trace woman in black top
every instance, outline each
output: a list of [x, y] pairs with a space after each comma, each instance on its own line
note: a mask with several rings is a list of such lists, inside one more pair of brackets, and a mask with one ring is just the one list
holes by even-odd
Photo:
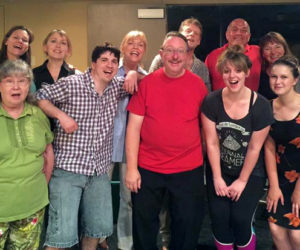
[[234, 46], [223, 53], [219, 58], [217, 64], [218, 71], [222, 74], [226, 87], [213, 92], [207, 96], [202, 105], [202, 113], [201, 117], [205, 136], [208, 156], [211, 167], [207, 169], [207, 184], [209, 207], [212, 223], [212, 227], [216, 245], [219, 250], [232, 250], [236, 244], [237, 249], [255, 250], [255, 235], [252, 225], [252, 220], [258, 202], [262, 195], [265, 182], [264, 166], [261, 149], [273, 119], [270, 104], [266, 99], [245, 86], [245, 80], [249, 75], [250, 69], [252, 64], [248, 57], [244, 54], [239, 46]]
[[71, 42], [65, 31], [56, 29], [50, 32], [46, 37], [43, 42], [43, 50], [48, 58], [42, 65], [33, 69], [34, 79], [37, 90], [41, 87], [42, 83], [52, 84], [62, 77], [65, 77], [76, 73], [77, 70], [70, 65], [65, 62], [67, 57], [71, 56], [72, 50]]
[[300, 133], [300, 95], [294, 89], [299, 77], [299, 64], [296, 58], [289, 56], [284, 56], [275, 62], [272, 67], [270, 73], [270, 88], [279, 96], [272, 101], [273, 111], [275, 122], [271, 127], [270, 133], [265, 143], [265, 154], [266, 166], [270, 185], [267, 198], [267, 207], [269, 214], [269, 225], [273, 240], [278, 250], [285, 250], [300, 249], [300, 221], [299, 217], [300, 211]]

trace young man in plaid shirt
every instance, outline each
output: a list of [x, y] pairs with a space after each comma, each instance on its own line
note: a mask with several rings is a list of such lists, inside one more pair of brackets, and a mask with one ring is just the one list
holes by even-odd
[[114, 78], [118, 70], [120, 51], [115, 48], [107, 46], [97, 46], [92, 53], [92, 66], [84, 73], [63, 78], [53, 85], [44, 85], [37, 93], [38, 104], [47, 115], [56, 119], [55, 139], [53, 143], [55, 155], [55, 168], [49, 186], [50, 195], [49, 218], [45, 244], [48, 249], [68, 248], [78, 243], [78, 231], [82, 236], [81, 249], [96, 249], [100, 237], [110, 236], [113, 231], [111, 189], [107, 173], [111, 163], [113, 122], [117, 106], [118, 100], [127, 94], [123, 88], [123, 79]]

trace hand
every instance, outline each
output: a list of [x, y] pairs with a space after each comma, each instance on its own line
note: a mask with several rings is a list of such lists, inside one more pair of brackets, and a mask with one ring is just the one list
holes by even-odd
[[267, 206], [266, 208], [268, 212], [271, 212], [273, 207], [273, 213], [276, 213], [278, 202], [280, 199], [281, 204], [284, 205], [284, 198], [280, 188], [278, 187], [270, 187], [268, 191], [267, 200]]
[[128, 189], [132, 192], [138, 193], [137, 192], [139, 191], [137, 190], [141, 188], [141, 177], [139, 171], [136, 169], [131, 170], [127, 168], [126, 174], [125, 177], [125, 183]]
[[229, 195], [228, 188], [223, 178], [221, 177], [217, 177], [219, 178], [214, 178], [213, 181], [214, 181], [214, 185], [217, 196], [223, 196], [223, 197], [225, 196], [230, 197]]
[[247, 183], [246, 181], [242, 181], [242, 180], [238, 178], [228, 187], [228, 191], [231, 199], [234, 201], [238, 201]]
[[291, 198], [292, 204], [292, 212], [295, 216], [299, 218], [300, 201], [300, 193], [299, 191], [295, 189], [293, 193]]
[[127, 73], [123, 87], [128, 93], [133, 94], [135, 90], [137, 93], [138, 89], [138, 73], [136, 71], [132, 70], [131, 70]]
[[67, 134], [68, 133], [72, 133], [74, 132], [78, 129], [78, 125], [74, 119], [67, 115], [68, 114], [63, 113], [63, 114], [60, 118], [59, 116], [59, 121], [61, 126]]

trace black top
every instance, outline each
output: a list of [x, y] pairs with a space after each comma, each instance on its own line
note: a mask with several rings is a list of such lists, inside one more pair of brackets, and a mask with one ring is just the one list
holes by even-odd
[[[227, 114], [224, 107], [222, 96], [222, 89], [215, 91], [208, 95], [203, 102], [202, 107], [202, 111], [207, 117], [209, 119], [216, 123], [216, 128], [219, 139], [222, 172], [234, 176], [238, 176], [243, 166], [247, 151], [249, 142], [254, 131], [260, 130], [273, 123], [273, 118], [271, 106], [268, 100], [258, 94], [257, 98], [253, 105], [250, 106], [248, 114], [244, 117], [240, 119], [231, 119]], [[262, 154], [261, 153], [252, 174], [258, 176], [264, 176], [264, 166]]]
[[[42, 83], [54, 84], [54, 80], [51, 75], [47, 67], [48, 60], [46, 60], [42, 65], [33, 69], [34, 80], [36, 87], [37, 90], [41, 88]], [[63, 77], [69, 76], [75, 74], [75, 70], [74, 68], [70, 68], [68, 64], [65, 62], [63, 62], [58, 78], [59, 79]]]

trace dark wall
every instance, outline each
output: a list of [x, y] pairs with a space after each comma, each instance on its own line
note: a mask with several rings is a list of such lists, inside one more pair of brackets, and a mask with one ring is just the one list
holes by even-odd
[[196, 54], [200, 59], [204, 60], [207, 54], [214, 49], [223, 45], [226, 43], [225, 34], [226, 29], [231, 20], [238, 18], [243, 18], [249, 23], [251, 30], [251, 37], [250, 44], [258, 44], [261, 37], [269, 31], [275, 31], [280, 33], [285, 37], [293, 52], [299, 59], [300, 55], [300, 4], [273, 5], [269, 5], [264, 5], [196, 5], [167, 5], [167, 27], [168, 31], [173, 30], [177, 30], [181, 21], [192, 16], [198, 18], [204, 26], [203, 38], [201, 44], [196, 50]]

